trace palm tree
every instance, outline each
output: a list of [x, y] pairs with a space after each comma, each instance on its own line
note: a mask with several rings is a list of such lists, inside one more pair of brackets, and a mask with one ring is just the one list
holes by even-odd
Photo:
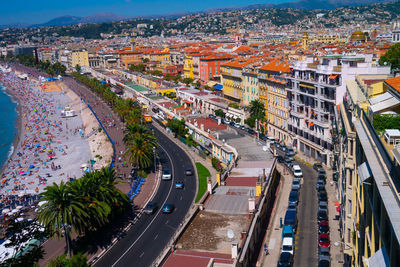
[[249, 108], [250, 112], [250, 116], [256, 119], [260, 120], [265, 117], [265, 108], [264, 103], [263, 103], [259, 100], [254, 100], [250, 102]]
[[123, 139], [124, 143], [127, 144], [128, 144], [134, 140], [134, 139], [140, 135], [146, 135], [150, 136], [152, 134], [150, 129], [147, 127], [139, 124], [133, 123], [130, 124], [129, 123], [124, 131], [125, 135]]
[[130, 158], [128, 158], [131, 163], [135, 163], [136, 164], [142, 169], [146, 168], [150, 166], [153, 160], [153, 147], [156, 147], [155, 137], [152, 137], [144, 135], [139, 135], [134, 139], [127, 144], [127, 149], [125, 153]]
[[69, 183], [66, 184], [62, 181], [59, 186], [54, 182], [52, 186], [47, 186], [42, 194], [42, 201], [46, 202], [40, 207], [39, 211], [38, 220], [49, 229], [52, 233], [56, 233], [59, 238], [63, 229], [68, 253], [69, 257], [71, 257], [70, 239], [71, 227], [77, 230], [85, 228], [88, 220], [88, 216], [84, 204], [80, 198], [76, 198], [69, 187]]

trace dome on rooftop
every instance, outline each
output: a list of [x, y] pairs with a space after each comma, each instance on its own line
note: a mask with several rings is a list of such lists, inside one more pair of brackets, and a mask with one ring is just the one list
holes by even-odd
[[351, 36], [350, 41], [366, 41], [366, 36], [363, 32], [359, 31], [354, 31], [356, 32], [353, 32]]

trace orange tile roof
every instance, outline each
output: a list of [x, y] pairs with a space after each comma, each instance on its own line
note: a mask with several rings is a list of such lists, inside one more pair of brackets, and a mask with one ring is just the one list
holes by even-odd
[[246, 66], [252, 63], [257, 61], [259, 59], [254, 58], [246, 59], [240, 58], [227, 62], [222, 65], [224, 66], [236, 68], [241, 68]]
[[400, 76], [392, 78], [386, 80], [385, 82], [394, 89], [399, 92], [400, 92]]
[[290, 68], [289, 64], [286, 63], [288, 62], [282, 62], [278, 60], [274, 60], [269, 63], [261, 67], [260, 70], [270, 71], [277, 72], [288, 73], [290, 72]]

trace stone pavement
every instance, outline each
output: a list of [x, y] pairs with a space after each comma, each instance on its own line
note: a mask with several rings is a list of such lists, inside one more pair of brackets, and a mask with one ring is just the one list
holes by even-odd
[[[274, 205], [272, 218], [270, 223], [267, 229], [266, 236], [264, 242], [267, 246], [269, 254], [267, 256], [263, 251], [261, 257], [257, 266], [261, 266], [265, 267], [276, 266], [278, 262], [280, 256], [282, 237], [282, 229], [280, 225], [281, 217], [283, 222], [284, 218], [288, 205], [288, 199], [292, 184], [293, 177], [291, 174], [282, 164], [278, 163], [277, 165], [277, 169], [282, 175], [277, 194], [278, 194], [276, 201]], [[296, 240], [295, 243], [296, 246]]]

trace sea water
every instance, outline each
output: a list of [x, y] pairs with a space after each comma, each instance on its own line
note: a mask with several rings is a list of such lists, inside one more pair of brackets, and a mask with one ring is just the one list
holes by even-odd
[[17, 119], [18, 115], [17, 110], [17, 103], [13, 101], [11, 97], [6, 93], [2, 84], [0, 82], [0, 170], [14, 151], [13, 143], [18, 131], [17, 126]]

